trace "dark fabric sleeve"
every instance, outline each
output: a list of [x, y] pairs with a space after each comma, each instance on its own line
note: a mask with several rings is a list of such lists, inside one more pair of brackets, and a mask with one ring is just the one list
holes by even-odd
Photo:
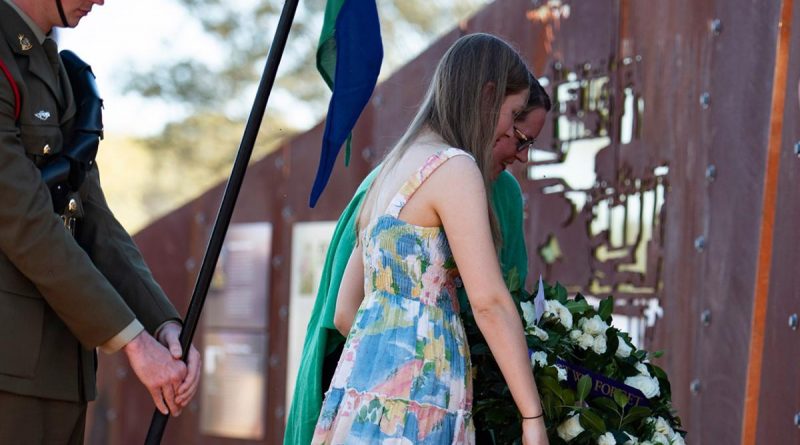
[[86, 348], [96, 347], [115, 335], [134, 320], [134, 315], [116, 291], [66, 230], [57, 215], [53, 211], [49, 193], [38, 170], [27, 156], [14, 116], [13, 93], [8, 85], [0, 82], [0, 285], [5, 291], [22, 294], [34, 298], [42, 298]]

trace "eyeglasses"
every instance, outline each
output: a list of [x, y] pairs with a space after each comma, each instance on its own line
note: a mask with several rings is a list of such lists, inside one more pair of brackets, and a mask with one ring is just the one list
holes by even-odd
[[531, 149], [536, 140], [535, 138], [530, 138], [527, 136], [516, 127], [514, 127], [514, 132], [518, 140], [516, 151], [519, 153]]

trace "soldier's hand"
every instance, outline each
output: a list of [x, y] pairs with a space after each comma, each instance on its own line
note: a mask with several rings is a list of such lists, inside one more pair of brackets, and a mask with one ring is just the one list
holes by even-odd
[[127, 356], [131, 366], [138, 379], [142, 382], [149, 392], [158, 410], [165, 415], [171, 413], [176, 416], [180, 414], [182, 407], [175, 400], [176, 390], [186, 378], [188, 372], [186, 364], [179, 360], [175, 360], [170, 352], [150, 335], [143, 331], [123, 348]]
[[[176, 398], [176, 402], [182, 409], [186, 406], [194, 396], [198, 388], [201, 363], [200, 355], [193, 344], [190, 348], [187, 364], [188, 370], [186, 378], [177, 389]], [[169, 323], [163, 327], [159, 333], [159, 341], [168, 348], [173, 357], [179, 361], [182, 357], [182, 350], [179, 339], [182, 328], [179, 323]]]

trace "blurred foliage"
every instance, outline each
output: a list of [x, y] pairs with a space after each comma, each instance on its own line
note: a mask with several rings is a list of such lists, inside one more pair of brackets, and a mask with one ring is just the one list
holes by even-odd
[[[203, 51], [190, 57], [170, 59], [142, 70], [133, 69], [122, 76], [127, 90], [145, 97], [181, 105], [190, 111], [186, 119], [166, 124], [162, 133], [140, 140], [109, 139], [101, 144], [99, 164], [113, 173], [104, 175], [104, 186], [112, 207], [128, 230], [135, 231], [150, 221], [181, 205], [227, 177], [233, 161], [262, 71], [283, 3], [265, 0], [230, 2], [219, 0], [174, 0], [183, 6], [197, 21], [208, 38], [201, 43]], [[330, 94], [316, 69], [316, 49], [323, 20], [325, 0], [300, 1], [252, 160], [257, 160], [278, 146], [280, 140], [305, 129], [287, 119], [293, 108], [301, 107], [310, 111], [315, 120], [324, 118]], [[384, 50], [383, 79], [419, 53], [438, 36], [455, 27], [488, 1], [481, 0], [378, 0]], [[209, 54], [222, 56], [209, 59]]]

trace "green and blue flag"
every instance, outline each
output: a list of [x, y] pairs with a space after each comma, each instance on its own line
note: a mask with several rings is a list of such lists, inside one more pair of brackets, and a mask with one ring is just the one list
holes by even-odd
[[329, 0], [326, 6], [324, 21], [317, 54], [317, 68], [333, 93], [329, 105], [322, 142], [320, 161], [312, 189], [309, 203], [310, 207], [314, 207], [328, 182], [341, 147], [347, 140], [346, 163], [349, 163], [349, 137], [361, 113], [367, 104], [376, 84], [382, 62], [383, 54], [379, 20], [375, 0]]

